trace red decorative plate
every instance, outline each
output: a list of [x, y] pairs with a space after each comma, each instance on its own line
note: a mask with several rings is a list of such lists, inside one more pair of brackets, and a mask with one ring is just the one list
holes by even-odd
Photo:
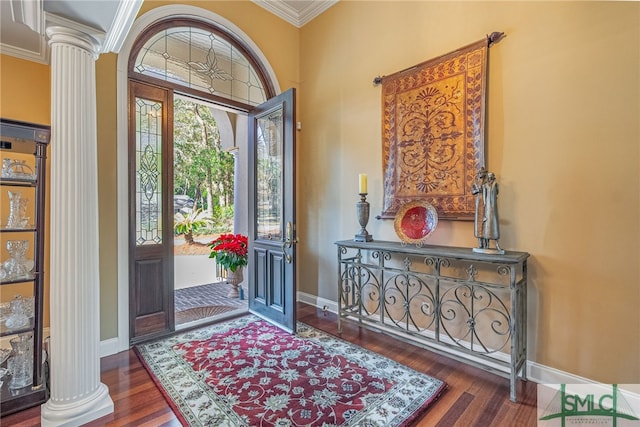
[[436, 209], [429, 203], [425, 202], [411, 202], [401, 207], [396, 215], [394, 225], [396, 233], [403, 242], [420, 244], [423, 243], [436, 228], [438, 221], [438, 217]]

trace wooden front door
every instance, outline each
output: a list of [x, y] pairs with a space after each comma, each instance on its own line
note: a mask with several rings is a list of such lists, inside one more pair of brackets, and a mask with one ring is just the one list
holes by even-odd
[[296, 316], [296, 299], [295, 266], [296, 262], [295, 199], [295, 89], [291, 89], [255, 108], [249, 115], [249, 281], [249, 307], [250, 311], [278, 325], [286, 330], [295, 332]]
[[130, 339], [131, 344], [166, 334], [174, 330], [174, 307], [173, 284], [174, 277], [173, 242], [172, 170], [173, 164], [173, 120], [172, 115], [173, 93], [169, 90], [130, 81], [129, 90], [129, 261]]

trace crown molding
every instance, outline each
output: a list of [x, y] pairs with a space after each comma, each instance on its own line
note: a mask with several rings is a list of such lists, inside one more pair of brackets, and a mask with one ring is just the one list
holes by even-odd
[[0, 53], [21, 59], [45, 64], [49, 64], [49, 48], [46, 40], [44, 36], [41, 36], [38, 50], [37, 51], [25, 49], [2, 43], [0, 43]]
[[[73, 20], [44, 11], [44, 0], [9, 0], [12, 20], [17, 24], [23, 24], [35, 32], [30, 40], [40, 35], [39, 39], [32, 40], [30, 48], [27, 43], [20, 43], [20, 46], [0, 42], [0, 53], [26, 60], [49, 65], [50, 57], [50, 50], [45, 35], [47, 26], [64, 26], [85, 33], [99, 44], [99, 53], [107, 53], [111, 52], [118, 53], [144, 0], [134, 0], [118, 1], [118, 6], [108, 29], [105, 31], [87, 26]], [[67, 3], [73, 4], [72, 0]]]
[[15, 23], [24, 24], [34, 31], [42, 35], [44, 34], [44, 9], [42, 0], [10, 0], [12, 19]]
[[14, 23], [24, 25], [34, 32], [26, 30], [29, 42], [19, 46], [0, 42], [0, 53], [26, 60], [44, 64], [48, 64], [49, 60], [49, 51], [46, 39], [44, 36], [44, 13], [42, 0], [9, 0], [9, 5], [11, 13], [11, 18]]
[[295, 26], [300, 28], [338, 2], [338, 0], [322, 0], [299, 2], [305, 5], [304, 9], [293, 7], [289, 4], [283, 1], [265, 0], [252, 0], [252, 2], [276, 15]]
[[130, 0], [128, 1], [120, 1], [115, 15], [111, 25], [107, 32], [105, 40], [102, 49], [102, 53], [112, 52], [117, 53], [119, 52], [132, 26], [138, 12], [144, 0]]

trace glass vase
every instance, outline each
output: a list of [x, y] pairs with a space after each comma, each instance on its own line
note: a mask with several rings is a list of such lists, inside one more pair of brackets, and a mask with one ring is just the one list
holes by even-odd
[[28, 200], [27, 198], [23, 197], [21, 192], [9, 191], [8, 192], [10, 203], [9, 215], [7, 224], [7, 228], [12, 229], [22, 229], [26, 228], [28, 220], [26, 216], [26, 211]]
[[28, 275], [29, 269], [27, 264], [25, 255], [29, 245], [29, 240], [7, 240], [7, 247], [10, 257], [4, 264], [4, 268], [6, 276], [6, 279], [10, 280], [24, 277]]
[[17, 337], [10, 340], [13, 354], [9, 362], [12, 379], [9, 383], [9, 389], [17, 389], [25, 387], [33, 383], [33, 337], [31, 333], [26, 334], [21, 334]]
[[10, 313], [8, 317], [5, 322], [6, 327], [9, 329], [15, 329], [27, 326], [29, 323], [29, 318], [27, 314], [27, 306], [28, 300], [21, 297], [21, 295], [16, 295], [10, 303]]

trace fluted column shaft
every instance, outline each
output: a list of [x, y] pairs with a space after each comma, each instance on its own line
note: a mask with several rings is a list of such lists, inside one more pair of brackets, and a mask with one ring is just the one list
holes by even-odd
[[51, 219], [50, 330], [51, 334], [50, 351], [50, 400], [42, 406], [42, 425], [79, 425], [113, 412], [113, 404], [106, 386], [100, 382], [99, 339], [99, 271], [96, 103], [95, 62], [100, 44], [89, 35], [66, 27], [55, 26], [47, 28], [51, 50], [51, 171]]

